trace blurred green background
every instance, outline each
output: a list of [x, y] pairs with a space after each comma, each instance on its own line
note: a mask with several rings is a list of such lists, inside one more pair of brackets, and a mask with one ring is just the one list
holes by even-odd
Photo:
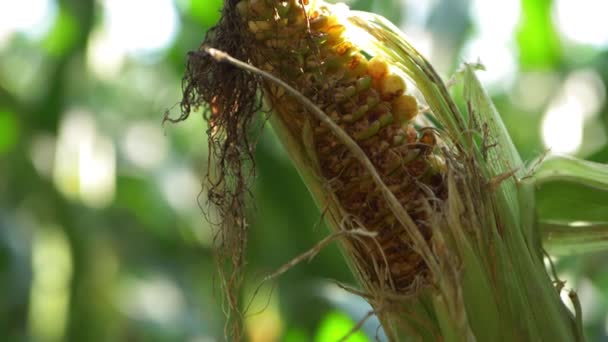
[[[0, 341], [223, 341], [222, 297], [214, 274], [212, 233], [197, 204], [207, 159], [206, 128], [200, 114], [179, 125], [160, 125], [164, 110], [177, 114], [186, 52], [197, 48], [206, 31], [219, 19], [220, 0], [1, 0], [0, 5]], [[606, 86], [608, 79], [608, 2], [603, 0], [533, 0], [511, 1], [458, 0], [352, 0], [350, 7], [381, 13], [400, 25], [446, 79], [461, 62], [481, 60], [489, 70], [481, 73], [524, 158], [530, 160], [550, 147], [553, 153], [565, 153], [600, 162], [608, 162]], [[300, 265], [260, 291], [252, 302], [246, 331], [252, 341], [335, 341], [370, 309], [364, 302], [340, 290], [331, 280], [349, 283], [353, 280], [336, 247], [332, 245], [311, 262]], [[258, 172], [248, 257], [248, 277], [242, 300], [248, 303], [260, 279], [328, 235], [319, 214], [271, 130], [265, 130], [257, 151]], [[559, 274], [579, 291], [589, 340], [608, 341], [608, 253], [556, 258]], [[363, 329], [373, 339], [377, 325], [372, 319]], [[368, 338], [361, 332], [350, 341], [364, 341]]]

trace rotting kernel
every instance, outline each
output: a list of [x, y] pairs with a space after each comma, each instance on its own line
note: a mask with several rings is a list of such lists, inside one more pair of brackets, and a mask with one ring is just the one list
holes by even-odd
[[368, 71], [368, 67], [369, 63], [365, 57], [361, 54], [355, 54], [347, 65], [348, 69], [352, 72], [353, 75], [357, 76], [361, 76], [366, 75]]
[[337, 54], [341, 56], [354, 49], [353, 45], [349, 42], [345, 42], [347, 41], [340, 43], [335, 47], [335, 51]]
[[374, 78], [374, 79], [378, 80], [384, 77], [388, 72], [388, 65], [385, 60], [381, 57], [379, 56], [374, 56], [368, 63], [368, 74]]

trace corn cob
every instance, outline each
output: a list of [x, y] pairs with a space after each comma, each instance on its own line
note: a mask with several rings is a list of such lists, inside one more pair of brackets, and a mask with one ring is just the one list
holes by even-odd
[[[406, 79], [398, 73], [380, 56], [370, 57], [345, 36], [345, 27], [334, 11], [334, 7], [321, 1], [299, 1], [241, 0], [236, 7], [243, 21], [255, 42], [250, 56], [254, 65], [281, 78], [312, 100], [360, 145], [387, 185], [413, 219], [422, 235], [428, 242], [433, 235], [423, 203], [431, 194], [437, 198], [445, 198], [447, 194], [443, 178], [444, 167], [435, 150], [436, 138], [432, 130], [423, 128], [415, 123], [418, 112], [418, 101], [408, 89]], [[358, 240], [351, 241], [361, 257], [355, 262], [363, 277], [378, 286], [388, 282], [393, 289], [402, 293], [413, 284], [426, 280], [428, 269], [422, 257], [412, 247], [411, 239], [387, 206], [384, 198], [371, 180], [367, 171], [355, 159], [344, 145], [320, 122], [312, 119], [295, 99], [286, 96], [282, 88], [273, 84], [265, 84], [265, 97], [290, 133], [306, 142], [319, 173], [329, 184], [331, 190], [344, 210], [366, 228], [377, 233], [377, 242]]]

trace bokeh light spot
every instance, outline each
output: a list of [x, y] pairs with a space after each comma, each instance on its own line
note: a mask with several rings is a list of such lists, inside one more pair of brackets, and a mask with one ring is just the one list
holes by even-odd
[[133, 278], [126, 282], [124, 289], [119, 294], [118, 301], [121, 309], [128, 315], [134, 318], [141, 319], [145, 319], [162, 324], [175, 324], [178, 320], [185, 307], [185, 301], [182, 292], [172, 280], [162, 275], [158, 275], [143, 279], [137, 279]]
[[69, 198], [78, 199], [92, 207], [104, 207], [111, 203], [115, 195], [116, 158], [114, 144], [110, 138], [99, 133], [92, 113], [85, 110], [75, 110], [65, 114], [60, 127], [60, 132], [56, 147], [54, 170], [53, 174], [55, 183], [59, 190]]
[[125, 51], [118, 46], [116, 42], [112, 41], [108, 31], [105, 27], [93, 31], [89, 40], [87, 50], [87, 67], [99, 78], [105, 80], [110, 80], [117, 77], [122, 69], [125, 59]]
[[279, 295], [270, 284], [264, 284], [254, 290], [253, 288], [245, 288], [246, 298], [250, 298], [247, 313], [245, 317], [245, 325], [248, 341], [256, 342], [279, 341], [284, 329], [282, 320], [279, 309]]
[[32, 260], [33, 278], [30, 296], [31, 305], [29, 315], [29, 330], [34, 340], [43, 341], [61, 341], [63, 336], [67, 318], [69, 299], [69, 287], [72, 274], [72, 262], [69, 245], [66, 236], [60, 228], [51, 226], [39, 229], [35, 232], [32, 249], [33, 253]]
[[582, 70], [576, 71], [569, 75], [564, 84], [564, 92], [571, 95], [577, 99], [583, 109], [583, 113], [586, 119], [596, 116], [603, 106], [605, 101], [606, 93], [605, 95], [606, 89], [604, 83], [597, 73], [597, 72], [591, 69]]
[[182, 212], [187, 212], [193, 210], [197, 210], [197, 197], [200, 192], [202, 187], [195, 173], [190, 169], [185, 167], [167, 171], [161, 180], [161, 189], [171, 207], [175, 210]]
[[146, 122], [134, 123], [128, 127], [124, 137], [122, 146], [127, 159], [137, 166], [146, 169], [151, 169], [159, 166], [167, 156], [168, 150], [167, 141], [162, 132], [162, 128], [158, 123]]
[[570, 95], [564, 97], [560, 97], [551, 104], [543, 119], [542, 126], [542, 134], [544, 145], [550, 149], [550, 153], [557, 154], [570, 154], [576, 152], [581, 146], [583, 135], [583, 124], [584, 120], [583, 107], [578, 99]]

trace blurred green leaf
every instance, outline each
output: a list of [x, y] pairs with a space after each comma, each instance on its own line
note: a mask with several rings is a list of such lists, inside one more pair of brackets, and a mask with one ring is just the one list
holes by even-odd
[[605, 191], [590, 187], [578, 184], [574, 184], [563, 181], [557, 181], [542, 185], [536, 192], [538, 216], [544, 220], [552, 221], [569, 222], [579, 221], [584, 222], [595, 222], [608, 221], [608, 197]]
[[[336, 311], [332, 311], [325, 316], [322, 321], [317, 332], [315, 340], [317, 342], [333, 342], [341, 340], [344, 337], [352, 330], [356, 323], [351, 320], [346, 314]], [[360, 331], [353, 334], [347, 339], [344, 341], [353, 342], [364, 342], [368, 341], [367, 337]]]
[[223, 0], [190, 0], [190, 14], [194, 19], [205, 27], [210, 27], [214, 25], [219, 19], [221, 15], [221, 11], [223, 3]]
[[552, 16], [552, 0], [521, 0], [522, 10], [521, 17], [520, 28], [517, 34], [517, 39], [519, 50], [520, 66], [524, 69], [545, 68], [557, 66], [561, 58], [560, 41], [553, 25]]
[[579, 160], [571, 157], [553, 157], [542, 162], [539, 166], [534, 175], [535, 182], [538, 214], [541, 221], [548, 221], [571, 222], [577, 221], [588, 222], [608, 222], [608, 165]]
[[402, 5], [403, 7], [402, 1], [398, 0], [386, 0], [382, 1], [376, 1], [372, 2], [372, 9], [371, 11], [382, 15], [388, 19], [395, 24], [399, 25], [402, 20]]
[[565, 181], [584, 185], [601, 190], [608, 191], [608, 164], [604, 164], [596, 163], [574, 158], [569, 156], [561, 156], [559, 157], [552, 157], [543, 161], [539, 166], [534, 175], [536, 185], [539, 186], [555, 181]]
[[305, 330], [298, 329], [294, 328], [295, 329], [289, 329], [283, 337], [282, 341], [287, 342], [305, 342], [310, 341], [310, 337], [308, 335]]
[[12, 149], [16, 143], [19, 137], [19, 128], [14, 113], [8, 111], [0, 110], [0, 154], [6, 153]]
[[69, 11], [64, 8], [61, 8], [55, 20], [55, 22], [44, 43], [44, 47], [50, 55], [58, 57], [64, 55], [74, 47], [77, 42], [78, 36], [79, 26], [78, 22]]

